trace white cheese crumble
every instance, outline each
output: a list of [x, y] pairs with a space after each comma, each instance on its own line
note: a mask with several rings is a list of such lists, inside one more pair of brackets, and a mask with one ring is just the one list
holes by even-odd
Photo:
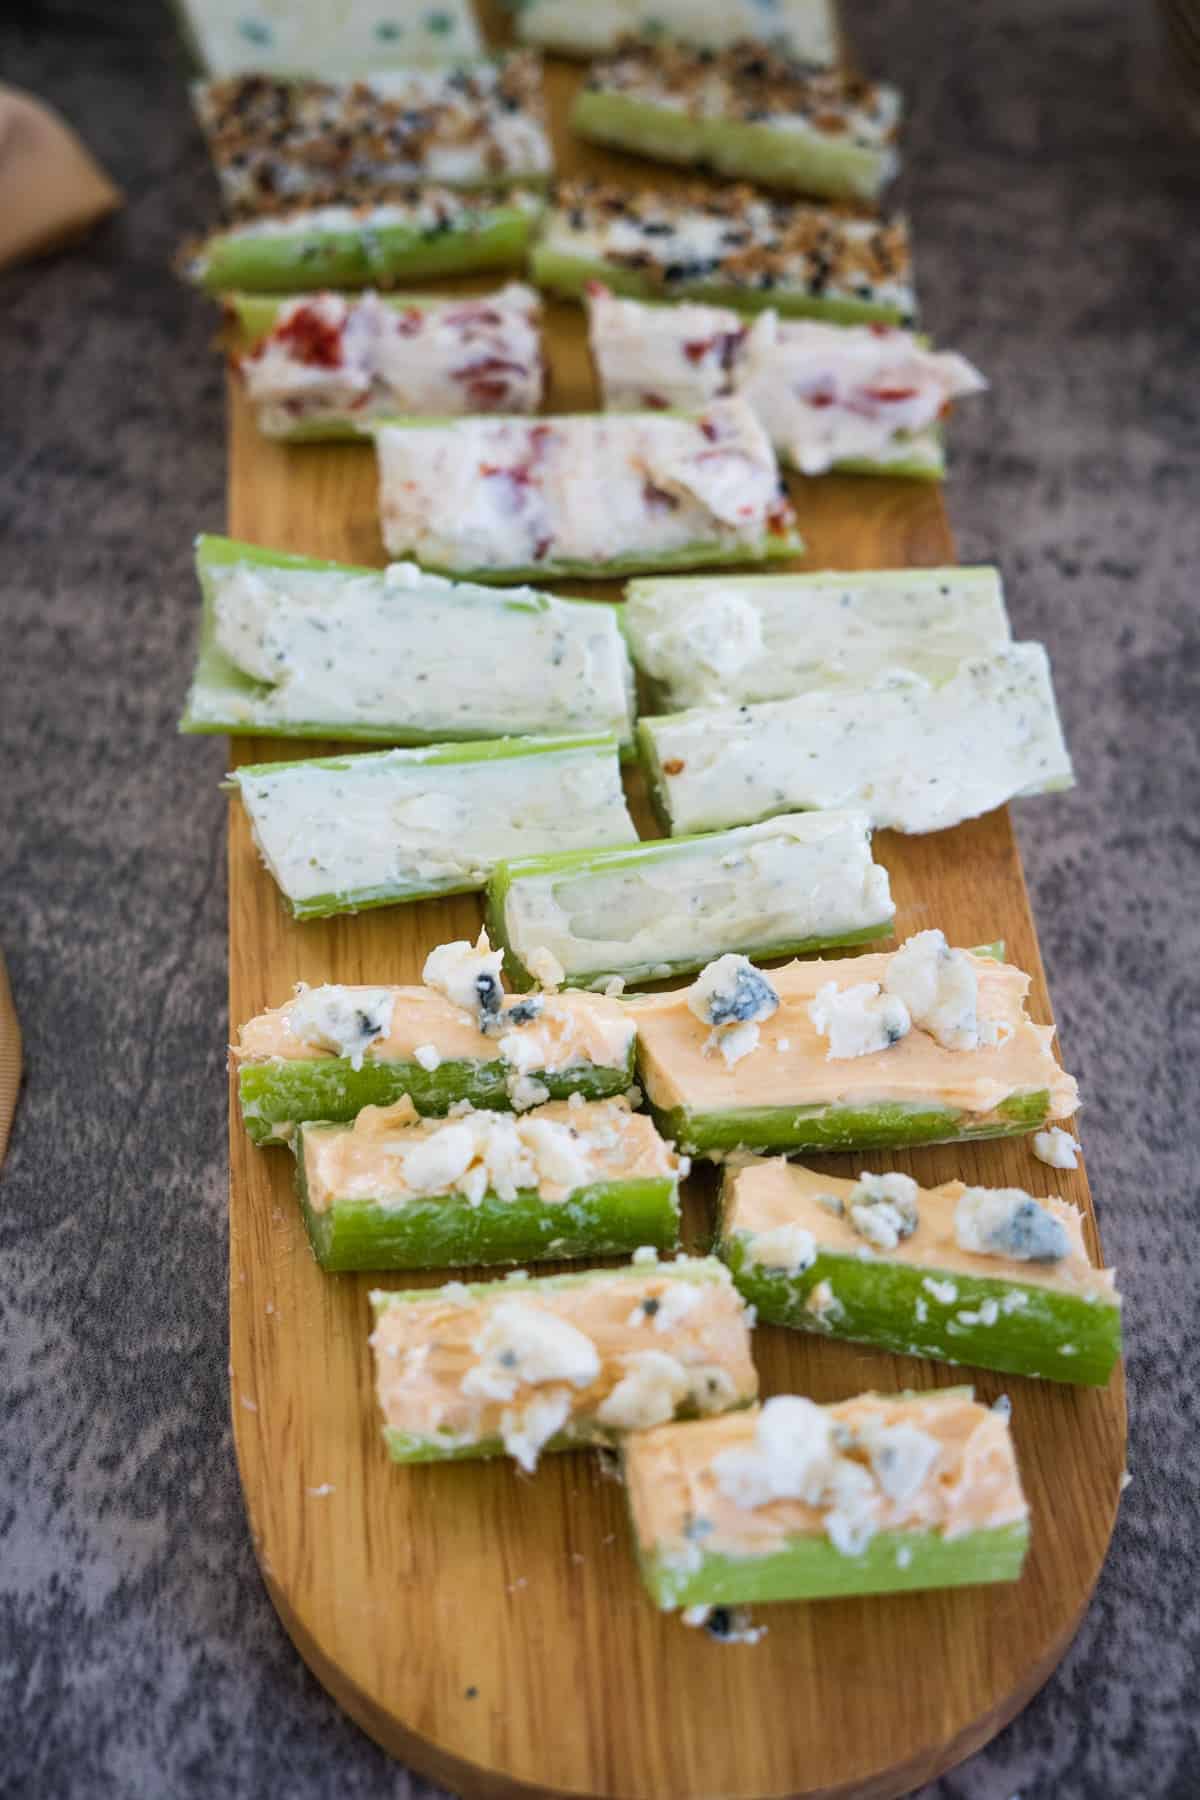
[[800, 1396], [776, 1396], [765, 1402], [757, 1420], [754, 1446], [723, 1451], [713, 1461], [713, 1473], [721, 1495], [740, 1507], [752, 1509], [782, 1498], [795, 1498], [814, 1506], [821, 1504], [831, 1482], [838, 1459], [831, 1422], [824, 1409]]
[[439, 1051], [433, 1044], [427, 1043], [415, 1047], [413, 1054], [414, 1058], [418, 1065], [428, 1072], [435, 1072], [440, 1066], [442, 1059]]
[[958, 1201], [955, 1214], [955, 1236], [960, 1249], [972, 1253], [1021, 1261], [1056, 1262], [1067, 1256], [1071, 1245], [1064, 1225], [1045, 1207], [1021, 1189], [967, 1188]]
[[520, 1387], [562, 1382], [581, 1390], [597, 1380], [601, 1369], [600, 1356], [592, 1339], [565, 1320], [528, 1301], [508, 1298], [493, 1305], [472, 1345], [479, 1359], [462, 1378], [461, 1391], [466, 1395], [510, 1403]]
[[961, 949], [950, 950], [942, 930], [932, 929], [915, 934], [890, 958], [884, 978], [885, 989], [904, 1004], [913, 1024], [929, 1033], [942, 1047], [952, 1050], [974, 1050], [997, 1041], [996, 1027], [978, 1019], [978, 978], [970, 955]]
[[957, 1301], [958, 1295], [957, 1285], [952, 1280], [939, 1280], [928, 1276], [923, 1278], [922, 1285], [935, 1301], [944, 1306], [952, 1305]]
[[900, 1506], [907, 1505], [920, 1489], [936, 1463], [940, 1450], [937, 1438], [902, 1420], [886, 1426], [869, 1420], [859, 1434], [877, 1481], [888, 1498]]
[[287, 1023], [292, 1033], [299, 1038], [335, 1052], [338, 1056], [348, 1058], [354, 1070], [361, 1069], [366, 1052], [372, 1043], [390, 1033], [395, 996], [394, 990], [387, 988], [354, 988], [326, 985], [313, 989], [299, 983], [296, 999], [287, 1007]]
[[817, 1261], [818, 1250], [814, 1234], [806, 1228], [794, 1223], [785, 1223], [745, 1237], [745, 1260], [747, 1265], [784, 1270], [793, 1274], [803, 1273]]
[[571, 1410], [570, 1397], [564, 1393], [535, 1394], [521, 1409], [506, 1408], [500, 1418], [500, 1432], [505, 1449], [525, 1472], [534, 1473], [542, 1449], [567, 1423]]
[[1073, 1170], [1077, 1168], [1079, 1145], [1069, 1132], [1055, 1126], [1036, 1133], [1032, 1140], [1032, 1149], [1036, 1158], [1048, 1166], [1062, 1170]]
[[501, 1014], [503, 950], [492, 950], [485, 927], [473, 947], [468, 941], [459, 940], [438, 946], [428, 955], [424, 965], [422, 979], [425, 985], [442, 993], [454, 1004], [470, 1015], [473, 1023], [484, 1032], [495, 1031]]
[[680, 1404], [688, 1398], [691, 1390], [691, 1380], [688, 1372], [676, 1357], [657, 1350], [643, 1350], [628, 1355], [621, 1359], [625, 1372], [597, 1410], [597, 1418], [601, 1424], [620, 1430], [644, 1429], [672, 1420]]
[[713, 1028], [703, 1048], [706, 1055], [719, 1050], [727, 1066], [731, 1067], [756, 1049], [760, 1039], [759, 1024], [774, 1014], [779, 1005], [778, 993], [769, 981], [745, 956], [728, 952], [707, 965], [686, 992], [686, 1004], [695, 1016]]
[[518, 1113], [524, 1112], [543, 1104], [550, 1099], [550, 1090], [545, 1084], [523, 1073], [513, 1073], [506, 1078], [506, 1092], [514, 1111]]
[[525, 959], [529, 972], [544, 990], [555, 991], [563, 984], [565, 972], [561, 963], [551, 950], [543, 946], [532, 950]]
[[488, 1195], [510, 1202], [522, 1191], [538, 1191], [545, 1200], [562, 1200], [594, 1178], [593, 1141], [557, 1120], [519, 1117], [478, 1109], [438, 1123], [432, 1131], [405, 1144], [403, 1134], [388, 1146], [398, 1162], [398, 1175], [408, 1195], [460, 1193], [475, 1207]]
[[859, 983], [840, 990], [834, 981], [821, 986], [807, 1010], [810, 1020], [819, 1034], [830, 1040], [826, 1060], [850, 1059], [883, 1051], [902, 1039], [910, 1028], [910, 1016], [902, 1001], [892, 995], [882, 993], [878, 982]]
[[895, 1249], [901, 1240], [912, 1236], [919, 1223], [918, 1186], [912, 1178], [895, 1171], [880, 1176], [864, 1171], [848, 1197], [845, 1214], [855, 1232], [876, 1248], [884, 1251]]

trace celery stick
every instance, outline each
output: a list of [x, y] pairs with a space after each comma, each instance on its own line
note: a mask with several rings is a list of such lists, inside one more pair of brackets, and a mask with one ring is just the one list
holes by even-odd
[[594, 65], [572, 108], [571, 126], [582, 137], [668, 162], [707, 167], [717, 173], [829, 199], [875, 201], [898, 167], [895, 146], [901, 104], [895, 89], [874, 86], [837, 72], [824, 72], [755, 44], [713, 54], [676, 45], [626, 43], [613, 57]]
[[[631, 1152], [598, 1158], [607, 1172], [550, 1201], [534, 1185], [506, 1198], [489, 1188], [478, 1200], [455, 1190], [413, 1195], [396, 1186], [395, 1165], [386, 1156], [374, 1158], [378, 1185], [373, 1193], [363, 1193], [364, 1180], [356, 1178], [352, 1194], [330, 1183], [322, 1169], [321, 1151], [353, 1135], [356, 1127], [324, 1123], [304, 1123], [293, 1136], [298, 1190], [308, 1235], [318, 1262], [327, 1270], [436, 1268], [629, 1254], [643, 1244], [672, 1251], [679, 1243], [678, 1169], [648, 1120], [619, 1108], [614, 1112], [639, 1137]], [[542, 1107], [511, 1123], [511, 1115], [480, 1114], [486, 1121], [508, 1119], [514, 1135], [527, 1120], [539, 1124], [551, 1115], [582, 1144], [614, 1114], [613, 1107]], [[456, 1128], [453, 1120], [423, 1123], [402, 1135], [421, 1142]]]
[[907, 670], [933, 683], [947, 679], [965, 658], [1008, 646], [1011, 636], [998, 569], [985, 566], [892, 570], [710, 576], [641, 579], [630, 582], [620, 620], [637, 667], [651, 689], [652, 711], [674, 712], [699, 706], [756, 703], [822, 690], [865, 686], [890, 671]]
[[185, 256], [185, 273], [212, 294], [235, 290], [284, 294], [330, 287], [390, 286], [407, 279], [522, 267], [541, 205], [529, 194], [476, 198], [434, 189], [415, 192], [408, 198], [359, 208], [332, 206], [256, 220], [215, 233]]
[[[1073, 1209], [1058, 1207], [1071, 1226], [1072, 1254], [1062, 1270], [1031, 1265], [979, 1256], [947, 1266], [945, 1244], [953, 1242], [953, 1207], [964, 1188], [961, 1182], [919, 1192], [919, 1224], [893, 1251], [866, 1243], [814, 1196], [847, 1204], [854, 1183], [797, 1167], [757, 1161], [723, 1172], [717, 1249], [761, 1321], [874, 1345], [891, 1351], [1079, 1384], [1104, 1385], [1121, 1353], [1120, 1298], [1087, 1258]], [[811, 1234], [814, 1259], [801, 1267], [775, 1266], [758, 1258], [776, 1253], [765, 1234], [787, 1223]]]
[[779, 1396], [750, 1411], [690, 1424], [669, 1424], [634, 1435], [623, 1445], [623, 1464], [636, 1550], [645, 1583], [660, 1610], [846, 1596], [1013, 1580], [1020, 1575], [1029, 1538], [1028, 1507], [1022, 1492], [1007, 1420], [974, 1401], [970, 1388], [892, 1395], [867, 1394], [823, 1408], [793, 1396]]
[[[632, 676], [615, 609], [597, 603], [562, 600], [529, 590], [503, 595], [405, 568], [387, 572], [343, 566], [204, 535], [196, 541], [196, 566], [203, 602], [199, 657], [180, 730], [187, 732], [334, 738], [413, 745], [495, 738], [511, 733], [616, 732], [623, 746], [632, 743]], [[249, 664], [241, 667], [222, 646], [221, 633]]]
[[227, 785], [239, 791], [261, 854], [296, 919], [309, 919], [436, 895], [479, 890], [497, 862], [516, 853], [635, 841], [636, 835], [622, 792], [616, 738], [516, 738], [388, 751], [369, 755], [241, 766], [230, 774]]
[[628, 850], [575, 852], [499, 864], [488, 883], [487, 920], [492, 941], [503, 945], [513, 984], [525, 988], [535, 981], [528, 960], [537, 950], [549, 950], [572, 986], [602, 987], [616, 975], [630, 985], [696, 970], [728, 950], [770, 959], [834, 945], [857, 944], [890, 933], [893, 914], [886, 873], [871, 861], [869, 832], [860, 814], [793, 815], [734, 831], [646, 844]]
[[513, 0], [518, 38], [568, 56], [583, 57], [612, 49], [632, 38], [675, 41], [717, 50], [752, 40], [787, 53], [810, 65], [829, 67], [838, 61], [838, 33], [832, 0], [775, 0], [767, 7], [759, 0], [723, 0], [719, 6], [708, 0], [591, 0], [587, 6], [576, 0]]
[[[244, 1124], [252, 1141], [259, 1146], [290, 1142], [295, 1124], [306, 1121], [350, 1121], [366, 1106], [391, 1106], [407, 1094], [423, 1116], [442, 1116], [461, 1101], [480, 1108], [507, 1109], [512, 1105], [508, 1085], [514, 1071], [497, 1053], [491, 1060], [446, 1058], [432, 1072], [413, 1059], [366, 1058], [357, 1070], [346, 1057], [245, 1060], [238, 1065], [239, 1100]], [[558, 1070], [533, 1069], [528, 1072], [557, 1101], [578, 1093], [588, 1100], [601, 1100], [623, 1094], [634, 1081], [633, 1044], [625, 1057], [610, 1064], [579, 1062]]]
[[[383, 1435], [390, 1458], [401, 1463], [494, 1457], [508, 1450], [531, 1468], [538, 1453], [618, 1442], [639, 1418], [698, 1417], [748, 1405], [758, 1391], [747, 1315], [723, 1265], [710, 1257], [516, 1281], [450, 1285], [440, 1290], [372, 1292], [376, 1388], [384, 1418]], [[525, 1368], [516, 1344], [500, 1368], [509, 1375], [506, 1398], [496, 1388], [464, 1387], [464, 1367], [479, 1357], [490, 1325], [503, 1332], [515, 1306], [526, 1319], [533, 1310], [569, 1324], [592, 1345], [595, 1360], [573, 1374]], [[544, 1397], [546, 1383], [563, 1402], [527, 1461], [515, 1439], [525, 1411]], [[664, 1387], [628, 1397], [618, 1411], [611, 1404], [616, 1389], [647, 1362]], [[403, 1374], [410, 1351], [420, 1358], [422, 1395]], [[440, 1376], [439, 1355], [446, 1355], [446, 1375]]]
[[652, 1107], [659, 1129], [690, 1155], [711, 1155], [738, 1151], [842, 1151], [895, 1148], [1029, 1135], [1055, 1117], [1047, 1090], [1012, 1095], [988, 1113], [978, 1114], [931, 1102], [886, 1101], [767, 1107], [737, 1106], [715, 1110]]

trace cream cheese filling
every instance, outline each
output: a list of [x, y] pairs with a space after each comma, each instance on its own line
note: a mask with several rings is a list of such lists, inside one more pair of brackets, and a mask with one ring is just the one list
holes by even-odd
[[724, 834], [707, 842], [679, 846], [675, 854], [631, 859], [580, 871], [516, 874], [504, 897], [504, 924], [509, 943], [523, 963], [540, 948], [549, 949], [569, 977], [645, 964], [669, 973], [671, 963], [705, 962], [731, 946], [747, 948], [794, 944], [816, 937], [848, 934], [884, 923], [893, 913], [886, 871], [871, 860], [870, 833], [864, 815], [825, 813], [786, 816]]
[[[955, 1218], [959, 1200], [968, 1189], [960, 1179], [917, 1191], [917, 1224], [910, 1234], [879, 1254], [887, 1262], [982, 1278], [999, 1279], [1108, 1302], [1114, 1300], [1114, 1272], [1094, 1266], [1085, 1246], [1081, 1211], [1055, 1195], [1039, 1201], [1063, 1227], [1070, 1245], [1066, 1257], [1052, 1264], [967, 1252], [957, 1241]], [[748, 1261], [756, 1262], [756, 1244], [770, 1233], [791, 1225], [810, 1232], [817, 1250], [852, 1257], [861, 1255], [864, 1240], [849, 1216], [849, 1206], [857, 1185], [855, 1180], [829, 1176], [781, 1158], [753, 1158], [726, 1175], [723, 1204], [723, 1237], [743, 1240]], [[841, 1213], [826, 1204], [830, 1198], [841, 1204]]]
[[887, 1049], [849, 1059], [827, 1060], [827, 1042], [809, 1017], [809, 1005], [827, 984], [840, 989], [884, 979], [892, 952], [836, 959], [794, 962], [769, 973], [781, 1005], [763, 1029], [761, 1049], [731, 1068], [703, 1053], [707, 1030], [688, 1008], [684, 991], [638, 997], [623, 1003], [638, 1032], [639, 1071], [650, 1101], [663, 1111], [681, 1107], [699, 1113], [736, 1109], [892, 1102], [942, 1106], [976, 1116], [989, 1114], [1011, 1096], [1047, 1090], [1050, 1117], [1068, 1117], [1079, 1105], [1075, 1080], [1060, 1068], [1051, 1051], [1053, 1027], [1034, 1024], [1026, 1016], [1024, 1003], [1031, 979], [1017, 968], [977, 956], [970, 957], [978, 980], [978, 1015], [996, 1025], [999, 1042], [971, 1051], [948, 1050], [916, 1026]]
[[[833, 1442], [814, 1445], [811, 1462], [849, 1458], [865, 1479], [854, 1483], [865, 1544], [876, 1532], [932, 1531], [949, 1540], [972, 1532], [1021, 1523], [1028, 1515], [1007, 1420], [958, 1389], [920, 1396], [864, 1395], [817, 1410]], [[631, 1440], [625, 1455], [626, 1482], [637, 1541], [642, 1551], [670, 1559], [683, 1571], [699, 1565], [704, 1553], [752, 1557], [783, 1549], [794, 1537], [827, 1534], [838, 1506], [836, 1491], [817, 1503], [794, 1494], [763, 1499], [757, 1504], [739, 1503], [737, 1484], [720, 1478], [732, 1458], [748, 1459], [761, 1449], [760, 1429], [767, 1409], [763, 1406], [692, 1424], [667, 1425]], [[915, 1431], [934, 1442], [917, 1481], [895, 1481], [884, 1458], [870, 1452]], [[780, 1480], [776, 1486], [819, 1488], [828, 1470], [811, 1467], [812, 1482]]]
[[631, 682], [627, 652], [612, 607], [561, 601], [524, 588], [501, 595], [493, 589], [453, 583], [401, 562], [376, 575], [304, 570], [248, 562], [211, 566], [206, 572], [216, 645], [234, 666], [266, 691], [213, 701], [225, 718], [232, 703], [246, 723], [394, 725], [436, 734], [606, 733], [630, 736]]

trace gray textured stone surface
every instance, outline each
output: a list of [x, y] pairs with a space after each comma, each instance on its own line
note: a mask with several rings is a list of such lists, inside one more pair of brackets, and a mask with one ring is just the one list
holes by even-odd
[[[193, 632], [190, 535], [222, 522], [221, 384], [208, 315], [165, 271], [173, 245], [208, 212], [211, 192], [164, 9], [149, 3], [29, 5], [4, 9], [4, 74], [60, 104], [129, 192], [129, 209], [74, 255], [0, 277], [0, 542], [0, 926], [28, 1039], [28, 1082], [0, 1192], [0, 1794], [7, 1796], [405, 1796], [422, 1791], [338, 1713], [284, 1639], [258, 1579], [243, 1520], [225, 1407], [224, 1048], [223, 750], [174, 736]], [[1120, 6], [1095, 0], [1003, 0], [957, 7], [862, 3], [853, 22], [870, 64], [901, 79], [913, 99], [911, 200], [927, 319], [993, 376], [994, 399], [962, 410], [951, 502], [963, 557], [1002, 561], [1018, 632], [1048, 641], [1081, 780], [1076, 794], [1021, 811], [1021, 834], [1064, 1041], [1088, 1099], [1084, 1130], [1109, 1253], [1129, 1295], [1133, 1483], [1091, 1615], [1059, 1671], [1015, 1725], [924, 1800], [1194, 1800], [1200, 1793], [1200, 1490], [1195, 1157], [1199, 1051], [1200, 643], [1194, 573], [1200, 565], [1200, 152], [1184, 153], [1156, 122], [1153, 83]]]

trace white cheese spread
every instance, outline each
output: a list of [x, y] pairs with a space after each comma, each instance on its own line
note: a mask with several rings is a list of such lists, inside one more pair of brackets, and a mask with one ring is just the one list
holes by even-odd
[[705, 708], [641, 722], [653, 778], [675, 835], [724, 827], [795, 809], [856, 808], [866, 812], [876, 827], [919, 833], [950, 827], [1016, 797], [1071, 786], [1073, 776], [1055, 705], [1048, 660], [1042, 645], [1027, 643], [968, 660], [938, 686], [910, 675], [886, 677], [860, 689], [814, 691], [797, 698], [732, 709]]
[[546, 948], [572, 981], [600, 985], [614, 969], [624, 971], [630, 979], [646, 979], [713, 961], [729, 944], [766, 954], [885, 927], [893, 912], [886, 871], [872, 860], [868, 822], [863, 814], [828, 813], [784, 816], [693, 843], [647, 845], [630, 853], [603, 853], [569, 870], [524, 865], [504, 872], [501, 884], [504, 933], [516, 956], [536, 976], [533, 957]]
[[447, 757], [444, 751], [398, 750], [323, 763], [317, 760], [234, 772], [257, 844], [271, 873], [294, 906], [346, 908], [375, 895], [389, 898], [482, 886], [493, 866], [504, 858], [633, 841], [637, 835], [626, 808], [616, 750], [601, 745], [510, 756]]
[[933, 682], [944, 680], [967, 657], [1007, 646], [1011, 636], [998, 572], [991, 567], [806, 574], [643, 578], [628, 585], [623, 623], [637, 663], [662, 691], [665, 711], [705, 705], [768, 701], [821, 689], [868, 685], [881, 675], [904, 671]]
[[713, 552], [763, 556], [771, 533], [791, 521], [771, 446], [747, 405], [728, 399], [691, 418], [662, 415], [563, 415], [534, 423], [514, 418], [474, 418], [427, 425], [383, 424], [375, 432], [380, 478], [380, 511], [384, 542], [392, 553], [415, 555], [425, 565], [464, 572], [518, 570], [559, 565], [603, 566], [619, 559], [671, 558], [707, 545]]

